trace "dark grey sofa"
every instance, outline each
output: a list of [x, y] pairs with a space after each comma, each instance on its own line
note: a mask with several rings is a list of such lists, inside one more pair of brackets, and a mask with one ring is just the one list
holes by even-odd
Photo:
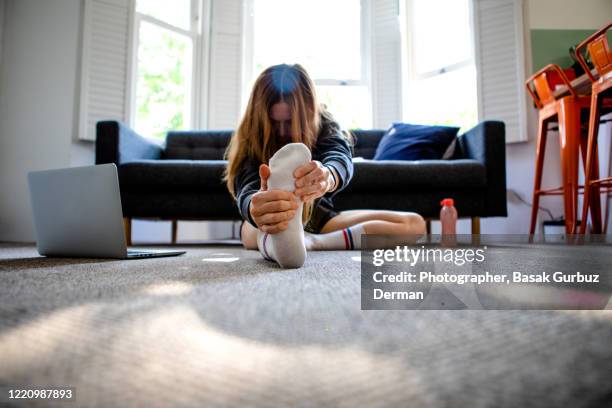
[[[355, 137], [354, 156], [365, 158], [354, 162], [354, 177], [349, 186], [333, 199], [338, 210], [357, 209], [383, 209], [415, 211], [427, 218], [438, 218], [440, 200], [446, 197], [453, 197], [460, 217], [471, 217], [473, 221], [473, 232], [479, 232], [476, 217], [507, 216], [504, 123], [486, 120], [459, 137], [454, 156], [449, 160], [405, 161], [371, 161], [384, 130], [353, 131]], [[194, 219], [207, 220], [239, 220], [237, 208], [221, 179], [226, 162], [222, 159], [232, 131], [169, 131], [164, 145], [159, 145], [137, 134], [118, 121], [105, 121], [97, 123], [96, 164], [114, 163], [118, 166], [123, 212], [126, 218]]]

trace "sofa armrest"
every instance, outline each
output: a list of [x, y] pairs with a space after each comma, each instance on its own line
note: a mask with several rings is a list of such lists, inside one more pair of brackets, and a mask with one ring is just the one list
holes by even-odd
[[116, 121], [99, 121], [96, 126], [95, 164], [114, 163], [117, 165], [130, 161], [142, 159], [159, 159], [163, 150], [161, 146], [139, 135], [131, 129], [120, 122]]
[[487, 189], [485, 203], [485, 216], [507, 216], [506, 176], [505, 131], [505, 123], [497, 121], [484, 121], [458, 137], [458, 144], [459, 148], [455, 155], [455, 158], [464, 158], [477, 160], [485, 166]]

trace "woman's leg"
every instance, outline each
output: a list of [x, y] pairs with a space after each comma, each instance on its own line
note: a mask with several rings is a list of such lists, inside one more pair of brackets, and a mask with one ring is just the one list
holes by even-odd
[[243, 221], [241, 228], [241, 239], [243, 246], [247, 249], [253, 249], [258, 250], [257, 243], [257, 229], [250, 224], [249, 222]]
[[420, 235], [425, 233], [426, 229], [426, 225], [424, 220], [418, 213], [383, 210], [349, 210], [341, 212], [326, 223], [321, 230], [321, 234], [339, 230], [359, 224], [363, 224], [365, 234], [392, 235], [404, 234], [405, 235], [416, 234]]
[[393, 248], [398, 245], [413, 243], [426, 232], [426, 225], [424, 219], [417, 213], [377, 210], [355, 210], [342, 212], [329, 220], [323, 227], [320, 234], [306, 234], [307, 250], [328, 250], [357, 249], [361, 248], [361, 235], [366, 234], [384, 236], [383, 241], [377, 239], [377, 245], [383, 245], [389, 248]]
[[[368, 234], [385, 235], [423, 235], [426, 231], [425, 221], [420, 215], [410, 212], [405, 212], [381, 210], [349, 210], [340, 212], [338, 215], [330, 219], [323, 227], [319, 235], [322, 235], [341, 230], [361, 224], [363, 225], [364, 233]], [[257, 249], [257, 229], [247, 222], [243, 222], [241, 229], [241, 239], [243, 244], [246, 249]]]

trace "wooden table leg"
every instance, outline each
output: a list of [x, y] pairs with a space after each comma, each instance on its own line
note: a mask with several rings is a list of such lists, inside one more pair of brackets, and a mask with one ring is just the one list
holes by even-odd
[[480, 217], [472, 217], [471, 220], [471, 231], [472, 235], [480, 235]]
[[172, 222], [172, 231], [171, 242], [172, 244], [176, 244], [177, 242], [177, 227], [178, 221], [175, 219], [173, 219]]

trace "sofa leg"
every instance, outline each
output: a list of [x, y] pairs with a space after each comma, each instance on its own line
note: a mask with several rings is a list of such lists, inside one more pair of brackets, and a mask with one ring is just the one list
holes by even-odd
[[127, 217], [123, 218], [124, 225], [124, 229], [127, 247], [132, 245], [131, 234], [131, 229], [132, 219]]
[[176, 244], [177, 242], [177, 235], [178, 221], [175, 219], [173, 219], [172, 222], [172, 227], [171, 242], [172, 244]]
[[480, 235], [480, 217], [472, 217], [471, 220], [471, 231], [472, 235]]

